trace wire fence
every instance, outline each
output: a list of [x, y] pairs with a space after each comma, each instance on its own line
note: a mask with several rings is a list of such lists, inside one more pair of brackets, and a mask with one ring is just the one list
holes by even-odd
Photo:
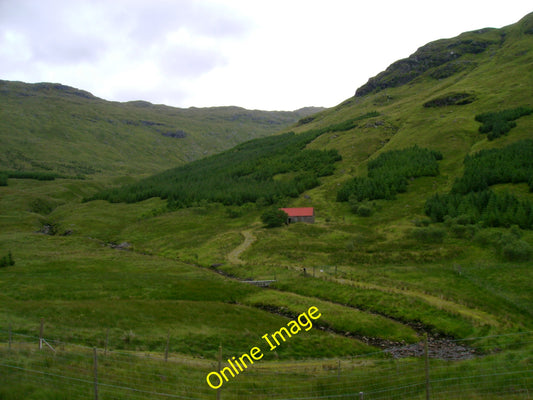
[[[16, 333], [0, 329], [0, 399], [93, 399], [97, 400], [120, 399], [270, 399], [283, 400], [334, 399], [533, 399], [533, 332], [476, 338], [476, 354], [468, 359], [458, 360], [443, 360], [431, 357], [427, 350], [417, 357], [395, 358], [387, 351], [340, 359], [294, 361], [258, 361], [245, 370], [232, 376], [217, 391], [208, 386], [206, 379], [208, 372], [221, 370], [217, 361], [160, 353], [113, 351], [104, 348], [95, 348]], [[502, 344], [498, 349], [493, 348], [495, 337]], [[467, 347], [469, 340], [454, 341]]]

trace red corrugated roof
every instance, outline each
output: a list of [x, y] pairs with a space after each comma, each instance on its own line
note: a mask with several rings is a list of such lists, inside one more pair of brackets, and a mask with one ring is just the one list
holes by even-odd
[[280, 209], [287, 213], [289, 217], [309, 217], [314, 216], [314, 208], [312, 207], [306, 207], [302, 208], [282, 208]]

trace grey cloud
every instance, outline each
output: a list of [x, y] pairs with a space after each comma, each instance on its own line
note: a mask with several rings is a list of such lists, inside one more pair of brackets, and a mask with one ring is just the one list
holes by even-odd
[[179, 46], [165, 51], [161, 54], [160, 64], [164, 73], [170, 75], [185, 77], [193, 77], [200, 76], [218, 66], [224, 65], [226, 61], [223, 55], [216, 51], [212, 50], [211, 51], [190, 47]]
[[243, 18], [233, 14], [229, 10], [216, 5], [203, 2], [187, 1], [159, 1], [138, 3], [124, 13], [133, 19], [132, 36], [138, 40], [153, 40], [159, 38], [168, 32], [173, 32], [184, 29], [196, 35], [212, 37], [219, 39], [243, 36], [251, 29], [247, 21]]
[[[216, 40], [223, 40], [245, 34], [250, 29], [244, 19], [232, 14], [229, 10], [217, 5], [189, 0], [174, 1], [160, 0], [153, 1], [123, 0], [104, 1], [56, 0], [39, 1], [33, 0], [0, 0], [0, 46], [6, 44], [2, 38], [10, 31], [26, 42], [33, 61], [54, 64], [73, 64], [85, 62], [96, 62], [112, 52], [114, 56], [122, 52], [132, 51], [137, 59], [152, 54], [151, 50], [157, 51], [165, 49], [164, 43], [167, 34], [185, 30], [195, 37], [206, 37]], [[190, 72], [188, 65], [197, 65], [201, 71], [210, 66], [216, 65], [221, 56], [186, 48], [176, 50], [172, 49], [171, 54], [161, 57], [167, 65], [169, 59], [180, 60], [173, 61], [181, 72]], [[192, 57], [188, 63], [182, 57]]]
[[122, 100], [134, 98], [157, 102], [167, 101], [173, 104], [190, 99], [192, 92], [198, 93], [198, 84], [210, 72], [229, 63], [229, 57], [256, 28], [253, 21], [239, 12], [230, 3], [224, 4], [216, 0], [0, 0], [0, 78], [34, 82], [51, 80], [87, 90], [100, 97]]
[[[0, 46], [8, 46], [6, 37], [15, 36], [27, 46], [25, 50], [30, 51], [30, 61], [55, 64], [69, 64], [96, 60], [106, 48], [105, 41], [85, 26], [86, 21], [76, 21], [73, 16], [75, 12], [57, 1], [43, 2], [24, 0], [17, 1], [5, 1], [0, 3]], [[73, 2], [71, 7], [77, 3]], [[16, 51], [21, 49], [10, 49]]]
[[69, 35], [69, 37], [59, 39], [52, 36], [33, 44], [33, 57], [35, 61], [46, 62], [56, 64], [73, 64], [96, 61], [104, 53], [106, 46], [103, 41], [89, 37]]

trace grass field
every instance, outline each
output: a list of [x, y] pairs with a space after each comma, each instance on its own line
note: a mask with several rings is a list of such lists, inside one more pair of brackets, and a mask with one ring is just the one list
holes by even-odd
[[[430, 332], [459, 338], [516, 332], [532, 328], [530, 281], [532, 277], [529, 264], [493, 260], [491, 249], [449, 238], [438, 244], [420, 243], [397, 233], [379, 232], [370, 226], [318, 220], [314, 225], [299, 224], [266, 230], [258, 222], [260, 210], [250, 205], [246, 217], [232, 218], [223, 206], [207, 205], [153, 216], [152, 210], [165, 206], [158, 198], [135, 204], [111, 204], [100, 201], [85, 203], [65, 201], [81, 193], [77, 186], [85, 187], [85, 181], [35, 181], [19, 180], [4, 189], [0, 207], [11, 210], [11, 216], [4, 214], [1, 252], [12, 251], [17, 265], [0, 270], [6, 288], [2, 294], [2, 317], [24, 334], [35, 333], [40, 318], [45, 318], [50, 336], [86, 344], [102, 338], [102, 332], [110, 328], [115, 347], [149, 349], [160, 346], [169, 330], [177, 337], [174, 350], [180, 353], [213, 357], [219, 341], [236, 350], [248, 339], [260, 337], [268, 326], [283, 324], [273, 322], [300, 313], [308, 303], [327, 310], [319, 324], [341, 334], [320, 351], [325, 356], [344, 354], [344, 332], [396, 342], [415, 342], [420, 338], [409, 325], [422, 327]], [[64, 203], [45, 216], [24, 210], [32, 203], [25, 204], [19, 199], [43, 196], [47, 186], [50, 194], [48, 202]], [[243, 264], [229, 264], [224, 257], [243, 240], [240, 231], [254, 225], [256, 241], [240, 255]], [[313, 345], [311, 350], [304, 344], [295, 351], [288, 347], [280, 357], [316, 357], [319, 347]], [[273, 289], [267, 290], [237, 282], [249, 279], [276, 279]], [[57, 226], [57, 235], [38, 233], [43, 223]], [[351, 354], [367, 350], [360, 344], [356, 344]], [[275, 310], [285, 316], [275, 316], [264, 310]], [[126, 242], [125, 250], [115, 247]], [[212, 343], [210, 348], [200, 343]]]

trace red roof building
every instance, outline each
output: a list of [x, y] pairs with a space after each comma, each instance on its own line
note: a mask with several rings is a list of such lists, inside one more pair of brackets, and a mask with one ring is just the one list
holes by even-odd
[[315, 223], [314, 207], [304, 207], [302, 208], [281, 208], [281, 210], [288, 214], [288, 223], [298, 222]]

